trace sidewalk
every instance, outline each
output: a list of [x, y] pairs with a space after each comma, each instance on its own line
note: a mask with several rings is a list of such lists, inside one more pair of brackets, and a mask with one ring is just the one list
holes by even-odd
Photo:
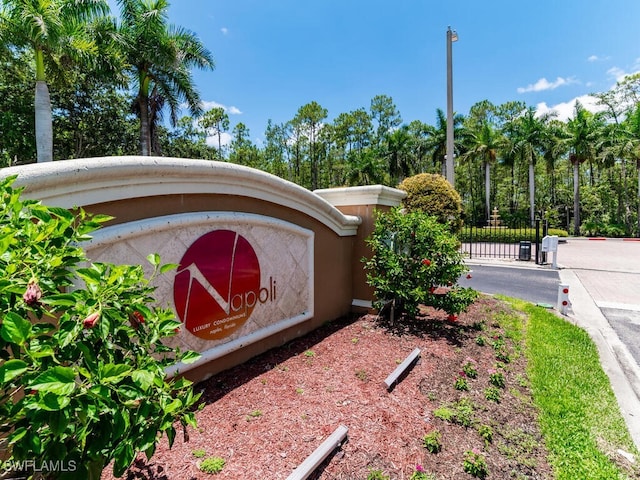
[[[591, 240], [584, 238], [569, 238], [566, 244], [559, 244], [558, 261], [561, 282], [569, 285], [570, 293], [571, 309], [568, 316], [571, 321], [587, 331], [597, 347], [603, 369], [608, 375], [622, 413], [635, 444], [640, 450], [640, 367], [629, 351], [629, 347], [619, 336], [611, 323], [603, 313], [602, 308], [613, 308], [631, 312], [640, 312], [640, 242], [625, 241], [621, 239]], [[623, 340], [639, 342], [638, 336]]]

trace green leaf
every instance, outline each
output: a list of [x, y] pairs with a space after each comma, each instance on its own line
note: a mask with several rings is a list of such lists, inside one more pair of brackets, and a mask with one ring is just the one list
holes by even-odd
[[134, 451], [131, 444], [127, 442], [123, 442], [119, 444], [114, 453], [114, 463], [113, 472], [116, 477], [121, 477], [132, 462], [135, 456]]
[[9, 444], [12, 444], [17, 442], [24, 438], [25, 436], [28, 432], [27, 428], [23, 427], [18, 427], [14, 432], [9, 435]]
[[0, 255], [4, 254], [8, 249], [12, 242], [15, 235], [12, 231], [10, 233], [0, 236]]
[[141, 451], [146, 451], [156, 444], [158, 437], [157, 432], [155, 428], [148, 428], [142, 433], [140, 441], [137, 448]]
[[32, 358], [38, 358], [51, 357], [55, 355], [53, 348], [49, 345], [35, 344], [31, 343], [28, 350], [29, 354]]
[[50, 222], [52, 220], [46, 207], [40, 206], [33, 206], [31, 209], [31, 214], [38, 219], [46, 223]]
[[197, 422], [195, 415], [191, 412], [184, 414], [182, 421], [183, 419], [184, 424], [190, 426], [195, 429], [198, 429]]
[[93, 284], [99, 284], [102, 279], [101, 273], [93, 269], [88, 269], [78, 269], [76, 273], [80, 277], [88, 284], [86, 285]]
[[161, 260], [159, 254], [155, 253], [152, 253], [146, 257], [149, 262], [154, 266], [159, 266]]
[[96, 214], [91, 217], [91, 221], [93, 222], [100, 223], [104, 223], [114, 219], [115, 217], [109, 215], [101, 214]]
[[[79, 342], [78, 347], [81, 351], [88, 366], [94, 373], [97, 369], [97, 360], [95, 356], [95, 352], [84, 342]], [[90, 375], [86, 375], [88, 379]]]
[[9, 360], [0, 366], [0, 383], [3, 384], [9, 382], [23, 373], [28, 370], [28, 364], [21, 360], [13, 359]]
[[117, 383], [130, 374], [132, 369], [128, 366], [123, 364], [105, 364], [100, 370], [99, 375], [103, 383]]
[[69, 367], [56, 366], [47, 370], [34, 379], [29, 388], [43, 392], [50, 392], [59, 395], [69, 395], [75, 390], [75, 374], [73, 369]]
[[153, 383], [154, 377], [153, 373], [145, 370], [135, 370], [131, 375], [133, 382], [143, 390], [148, 390]]
[[166, 429], [166, 433], [168, 440], [169, 447], [171, 448], [174, 442], [176, 435], [176, 429], [172, 426], [171, 426]]
[[6, 313], [6, 315], [0, 328], [0, 336], [5, 340], [12, 343], [15, 343], [21, 346], [29, 339], [31, 333], [32, 327], [31, 323], [12, 312]]
[[67, 307], [75, 307], [78, 302], [76, 298], [73, 294], [58, 294], [56, 295], [52, 295], [45, 298], [41, 300], [43, 303], [54, 306]]
[[200, 353], [193, 351], [185, 351], [181, 359], [182, 363], [189, 364], [193, 363], [199, 360], [202, 356]]
[[165, 273], [169, 271], [177, 269], [179, 266], [179, 264], [168, 263], [170, 264], [165, 264], [160, 267], [160, 273], [164, 274]]
[[64, 208], [58, 207], [53, 207], [49, 206], [48, 208], [49, 212], [60, 218], [66, 219], [67, 220], [72, 221], [74, 218], [73, 214], [68, 210]]
[[47, 393], [40, 399], [38, 403], [38, 407], [44, 410], [49, 411], [58, 411], [63, 409], [69, 405], [71, 400], [69, 396], [65, 395], [59, 395], [52, 393]]
[[128, 412], [125, 410], [119, 409], [121, 410], [116, 411], [113, 417], [112, 428], [112, 433], [114, 438], [123, 438], [125, 433], [129, 429], [130, 425], [130, 420]]
[[179, 409], [183, 406], [182, 401], [179, 399], [174, 399], [171, 403], [164, 408], [165, 413], [168, 414], [172, 413]]

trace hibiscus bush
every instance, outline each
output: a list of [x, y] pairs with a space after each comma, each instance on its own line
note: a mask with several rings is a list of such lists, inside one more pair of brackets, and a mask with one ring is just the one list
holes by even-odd
[[151, 281], [154, 276], [171, 269], [172, 265], [161, 266], [157, 255], [149, 255], [154, 274], [147, 279], [142, 267], [88, 262], [80, 245], [110, 217], [44, 206], [39, 201], [21, 199], [21, 190], [12, 187], [15, 178], [0, 180], [0, 441], [0, 471], [19, 471], [27, 477], [36, 473], [47, 478], [98, 479], [104, 468], [112, 461], [115, 476], [121, 476], [140, 451], [151, 457], [162, 434], [166, 434], [170, 445], [175, 439], [177, 426], [196, 426], [193, 410], [198, 400], [190, 382], [182, 378], [168, 379], [164, 369], [177, 362], [193, 362], [199, 355], [166, 346], [161, 340], [177, 333], [181, 325], [169, 310], [155, 306]]
[[375, 288], [376, 299], [374, 305], [382, 315], [388, 315], [394, 318], [396, 314], [416, 315], [420, 304], [443, 310], [448, 313], [451, 320], [455, 320], [457, 314], [465, 310], [478, 297], [475, 290], [457, 285], [459, 277], [467, 271], [462, 259], [457, 238], [451, 234], [447, 226], [439, 223], [437, 219], [419, 210], [407, 212], [397, 208], [385, 213], [379, 213], [376, 217], [374, 230], [366, 242], [372, 250], [372, 258], [364, 259], [369, 284]]

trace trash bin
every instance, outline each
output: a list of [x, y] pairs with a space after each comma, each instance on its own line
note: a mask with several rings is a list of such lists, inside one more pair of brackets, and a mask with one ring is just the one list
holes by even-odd
[[531, 257], [531, 242], [529, 241], [520, 241], [519, 244], [519, 255], [518, 259], [522, 261], [530, 261]]

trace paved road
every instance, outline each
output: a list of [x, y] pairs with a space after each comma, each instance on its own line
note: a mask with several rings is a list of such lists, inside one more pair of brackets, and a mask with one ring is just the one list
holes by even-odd
[[618, 335], [626, 345], [636, 362], [640, 365], [640, 311], [636, 311], [616, 308], [607, 308], [599, 307]]
[[618, 239], [608, 239], [603, 241], [582, 239], [569, 239], [568, 243], [559, 245], [558, 264], [565, 268], [572, 270], [589, 293], [616, 333], [627, 347], [637, 364], [640, 365], [640, 241], [625, 241]]
[[535, 304], [543, 303], [555, 306], [558, 292], [559, 276], [557, 271], [526, 268], [475, 264], [470, 265], [472, 279], [468, 279], [464, 276], [460, 279], [459, 284], [465, 287], [471, 287], [484, 293], [493, 294], [500, 294], [529, 301]]

